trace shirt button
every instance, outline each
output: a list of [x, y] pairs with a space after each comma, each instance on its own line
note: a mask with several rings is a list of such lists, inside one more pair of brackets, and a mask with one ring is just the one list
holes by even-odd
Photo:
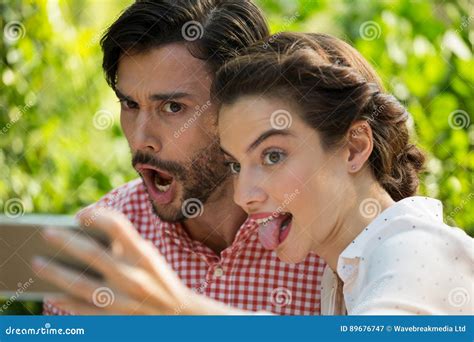
[[214, 272], [214, 276], [219, 278], [220, 277], [224, 274], [224, 272], [222, 268], [221, 267], [217, 267]]

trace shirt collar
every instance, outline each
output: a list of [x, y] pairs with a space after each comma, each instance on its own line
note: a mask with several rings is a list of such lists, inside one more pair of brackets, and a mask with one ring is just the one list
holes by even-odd
[[[389, 228], [393, 219], [408, 218], [422, 218], [432, 221], [443, 223], [442, 205], [439, 200], [426, 197], [415, 196], [402, 199], [380, 213], [341, 253], [338, 260], [337, 272], [341, 279], [345, 282], [353, 276], [361, 259], [371, 248], [371, 244], [376, 246], [373, 241], [384, 240], [391, 232], [383, 228]], [[402, 229], [399, 227], [393, 227], [396, 229]]]

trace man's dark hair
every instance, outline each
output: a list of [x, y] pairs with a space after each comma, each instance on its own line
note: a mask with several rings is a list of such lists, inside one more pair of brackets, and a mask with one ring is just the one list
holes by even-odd
[[264, 38], [269, 34], [266, 22], [260, 9], [250, 1], [244, 0], [167, 0], [143, 1], [139, 0], [126, 9], [120, 16], [108, 29], [100, 41], [103, 52], [103, 68], [108, 84], [115, 90], [116, 76], [119, 60], [122, 54], [139, 53], [170, 43], [185, 42], [193, 56], [205, 60], [211, 72], [215, 72], [219, 67], [239, 50], [248, 46], [255, 42]]

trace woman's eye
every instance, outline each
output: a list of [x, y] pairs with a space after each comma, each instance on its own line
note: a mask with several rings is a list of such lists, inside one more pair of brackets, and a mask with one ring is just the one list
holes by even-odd
[[238, 174], [240, 171], [240, 167], [241, 169], [240, 163], [234, 162], [226, 162], [230, 169], [232, 174]]
[[264, 164], [269, 165], [274, 165], [280, 162], [284, 159], [285, 155], [283, 152], [277, 151], [271, 151], [266, 153], [265, 153], [263, 157], [264, 161], [263, 160]]
[[165, 112], [172, 113], [176, 113], [182, 110], [182, 105], [176, 102], [168, 102], [163, 105], [163, 111]]

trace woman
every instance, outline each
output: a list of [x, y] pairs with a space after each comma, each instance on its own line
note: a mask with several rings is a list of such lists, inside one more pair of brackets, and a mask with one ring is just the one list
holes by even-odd
[[[320, 34], [282, 33], [270, 43], [256, 45], [221, 68], [217, 73], [213, 86], [215, 98], [220, 102], [219, 127], [222, 148], [234, 178], [234, 199], [259, 225], [259, 239], [265, 247], [275, 251], [282, 260], [293, 263], [303, 260], [313, 250], [327, 261], [321, 292], [323, 314], [472, 314], [473, 240], [460, 230], [446, 226], [442, 221], [442, 207], [438, 200], [415, 196], [425, 156], [409, 140], [406, 110], [395, 98], [385, 93], [375, 72], [357, 51], [337, 38]], [[118, 214], [88, 210], [79, 215], [82, 222], [92, 222], [113, 238], [113, 253], [105, 255], [98, 247], [77, 239], [71, 244], [67, 237], [49, 234], [48, 239], [102, 272], [115, 295], [112, 305], [100, 309], [90, 303], [93, 293], [102, 284], [83, 281], [72, 286], [44, 271], [43, 276], [74, 294], [76, 298], [51, 299], [53, 305], [76, 313], [97, 314], [104, 310], [115, 313], [160, 314], [236, 314], [245, 313], [194, 293], [183, 285], [154, 248], [142, 240], [134, 229]], [[121, 289], [126, 282], [136, 282], [133, 293]], [[113, 258], [122, 260], [122, 266], [109, 262]], [[64, 278], [74, 278], [73, 273], [64, 271]]]
[[473, 242], [463, 231], [446, 226], [442, 221], [441, 203], [433, 198], [414, 197], [418, 184], [418, 174], [423, 167], [424, 156], [410, 141], [407, 125], [408, 113], [394, 97], [385, 93], [375, 72], [358, 52], [337, 38], [320, 34], [282, 33], [269, 47], [255, 46], [223, 67], [217, 74], [213, 89], [222, 106], [219, 115], [219, 128], [222, 149], [228, 158], [227, 162], [235, 178], [234, 200], [252, 217], [260, 223], [259, 238], [266, 248], [275, 250], [280, 259], [292, 263], [302, 261], [311, 250], [320, 255], [328, 264], [322, 283], [322, 314], [383, 314], [472, 314]]

